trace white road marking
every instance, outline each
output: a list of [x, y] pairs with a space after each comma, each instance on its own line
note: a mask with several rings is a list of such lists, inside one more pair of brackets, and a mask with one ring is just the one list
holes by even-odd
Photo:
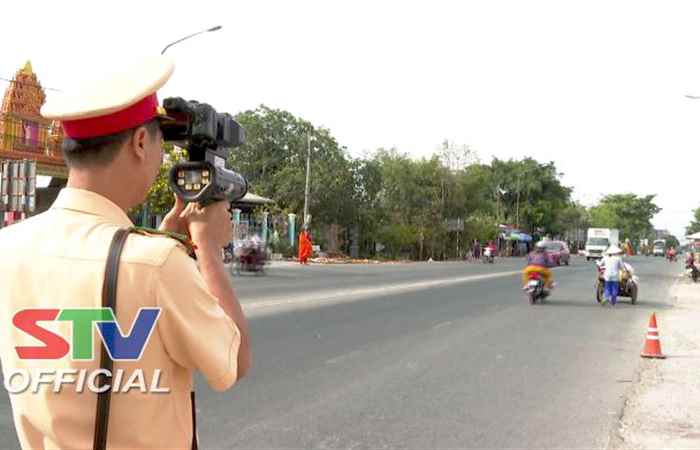
[[338, 356], [334, 358], [329, 359], [325, 361], [325, 364], [329, 365], [337, 363], [350, 358], [357, 355], [361, 354], [364, 350], [355, 350]]
[[446, 321], [437, 324], [432, 327], [434, 329], [438, 329], [443, 327], [448, 326], [453, 323], [451, 322], [453, 321]]
[[325, 304], [332, 304], [343, 303], [381, 296], [386, 296], [395, 294], [466, 283], [507, 277], [521, 274], [521, 270], [449, 278], [443, 279], [401, 283], [367, 288], [338, 289], [310, 292], [312, 293], [293, 296], [292, 295], [281, 298], [274, 298], [243, 304], [242, 306], [246, 313], [253, 316], [263, 314], [267, 310], [288, 307], [314, 307]]

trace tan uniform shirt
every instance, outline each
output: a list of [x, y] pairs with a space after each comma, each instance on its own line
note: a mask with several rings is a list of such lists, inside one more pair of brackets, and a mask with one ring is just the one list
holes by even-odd
[[[208, 291], [195, 263], [177, 241], [167, 237], [130, 234], [122, 254], [118, 282], [117, 321], [124, 334], [128, 334], [140, 307], [160, 307], [161, 312], [141, 358], [132, 362], [115, 361], [114, 370], [123, 369], [126, 378], [141, 368], [149, 389], [156, 371], [162, 372], [157, 388], [170, 389], [169, 393], [142, 392], [137, 388], [125, 393], [112, 394], [108, 447], [115, 449], [149, 448], [188, 449], [192, 439], [190, 394], [194, 369], [203, 373], [212, 388], [223, 391], [234, 384], [237, 374], [237, 356], [240, 343], [239, 330]], [[60, 359], [19, 359], [15, 346], [43, 346], [40, 342], [12, 324], [14, 315], [24, 308], [95, 308], [101, 306], [101, 295], [107, 250], [117, 228], [133, 225], [127, 215], [111, 201], [93, 192], [65, 187], [50, 210], [0, 231], [0, 353], [5, 381], [12, 369], [26, 369], [31, 373], [44, 369], [99, 369], [99, 336], [96, 325], [93, 330], [93, 361], [72, 361], [71, 353]], [[23, 449], [91, 449], [92, 445], [97, 395], [87, 389], [81, 394], [74, 385], [64, 385], [58, 394], [52, 385], [41, 385], [37, 393], [10, 394], [15, 425]], [[72, 330], [70, 322], [38, 322], [43, 328], [53, 331], [70, 343]], [[14, 376], [10, 387], [22, 382], [22, 377]]]

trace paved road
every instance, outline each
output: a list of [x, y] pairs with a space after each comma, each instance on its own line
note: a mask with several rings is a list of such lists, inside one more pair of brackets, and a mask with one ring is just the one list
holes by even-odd
[[[250, 315], [256, 365], [250, 376], [228, 393], [214, 393], [198, 380], [200, 435], [205, 448], [603, 448], [622, 406], [622, 394], [635, 373], [649, 313], [667, 308], [667, 291], [681, 267], [649, 259], [637, 259], [632, 261], [643, 281], [638, 305], [621, 304], [616, 310], [598, 307], [593, 297], [593, 266], [578, 259], [573, 267], [557, 269], [558, 290], [544, 306], [529, 306], [518, 289], [521, 261], [501, 261], [493, 266], [453, 263], [363, 266], [274, 267], [266, 277], [235, 277], [238, 293]], [[6, 399], [0, 400], [0, 448], [15, 447]]]
[[240, 299], [244, 303], [258, 302], [265, 299], [295, 296], [310, 290], [320, 292], [329, 290], [354, 289], [361, 287], [379, 287], [422, 280], [431, 280], [471, 275], [487, 274], [497, 272], [519, 270], [523, 263], [523, 259], [507, 258], [493, 265], [478, 263], [411, 263], [389, 264], [338, 264], [301, 266], [293, 263], [282, 263], [267, 270], [267, 274], [263, 277], [247, 273], [233, 277]]

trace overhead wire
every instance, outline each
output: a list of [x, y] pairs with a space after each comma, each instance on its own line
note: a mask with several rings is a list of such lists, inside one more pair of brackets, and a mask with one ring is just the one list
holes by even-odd
[[[37, 86], [33, 83], [24, 83], [16, 80], [4, 78], [5, 77], [0, 77], [0, 81], [4, 81], [10, 83], [14, 83], [20, 85], [33, 86]], [[41, 86], [44, 90], [48, 90], [60, 92], [62, 91], [59, 89]]]

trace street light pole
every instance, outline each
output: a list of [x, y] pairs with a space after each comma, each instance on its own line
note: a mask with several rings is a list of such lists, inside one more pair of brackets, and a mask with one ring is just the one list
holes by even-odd
[[516, 212], [516, 225], [520, 230], [519, 216], [519, 212], [520, 192], [520, 186], [521, 174], [519, 174], [518, 177], [517, 191]]
[[308, 221], [308, 206], [309, 200], [310, 178], [310, 170], [311, 148], [311, 136], [310, 131], [307, 135], [307, 153], [306, 176], [305, 193], [304, 208], [304, 212], [303, 223], [306, 225]]
[[517, 190], [516, 213], [516, 224], [520, 229], [519, 216], [519, 206], [520, 200], [521, 182], [521, 177], [535, 169], [531, 168], [519, 173], [518, 172], [517, 185]]
[[[204, 33], [216, 31], [220, 30], [223, 27], [219, 25], [184, 37], [169, 44], [165, 46], [161, 52], [161, 56], [171, 47], [183, 41], [193, 37]], [[146, 226], [149, 218], [149, 202], [147, 199], [144, 203], [142, 211], [142, 225]]]
[[170, 47], [183, 41], [193, 37], [204, 33], [217, 31], [221, 29], [223, 27], [219, 25], [214, 27], [191, 34], [173, 42], [164, 47], [161, 53], [162, 56], [166, 51]]

